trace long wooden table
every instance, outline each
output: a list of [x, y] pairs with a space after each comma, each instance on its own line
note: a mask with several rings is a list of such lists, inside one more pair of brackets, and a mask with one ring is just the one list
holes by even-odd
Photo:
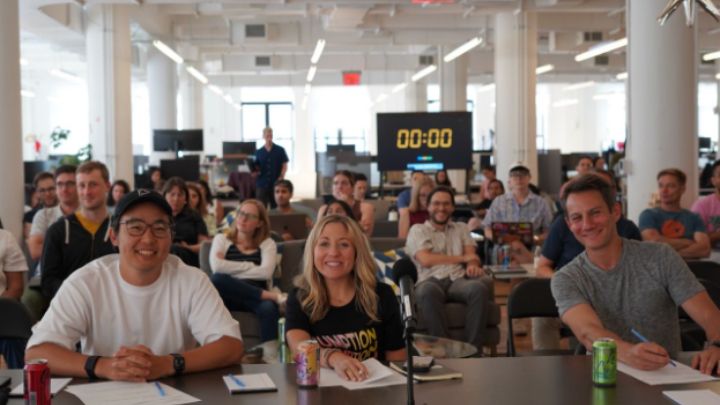
[[[695, 389], [706, 388], [720, 394], [720, 381], [708, 383], [658, 386], [649, 386], [619, 372], [616, 388], [594, 388], [591, 381], [591, 358], [587, 356], [556, 356], [551, 357], [494, 358], [438, 360], [439, 362], [463, 373], [464, 379], [416, 384], [415, 399], [418, 405], [429, 404], [451, 405], [458, 404], [526, 405], [533, 404], [573, 405], [674, 404], [661, 393], [669, 389]], [[261, 405], [294, 404], [303, 405], [336, 404], [347, 405], [392, 404], [402, 405], [406, 403], [406, 393], [404, 385], [353, 391], [338, 387], [309, 390], [299, 390], [295, 384], [294, 365], [243, 365], [234, 367], [165, 379], [161, 381], [200, 399], [206, 404], [246, 404]], [[220, 377], [229, 373], [268, 373], [278, 387], [278, 392], [272, 393], [230, 395]], [[53, 405], [68, 405], [81, 403], [76, 397], [63, 391], [53, 401]], [[21, 373], [17, 371], [2, 370], [0, 375], [13, 375], [13, 386], [21, 377]], [[12, 399], [9, 404], [19, 405], [24, 402], [20, 399]], [[83, 382], [78, 378], [73, 382]]]

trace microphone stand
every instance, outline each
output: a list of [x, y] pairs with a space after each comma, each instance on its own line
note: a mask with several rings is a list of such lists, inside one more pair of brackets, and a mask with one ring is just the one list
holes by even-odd
[[404, 336], [405, 340], [407, 361], [406, 374], [407, 379], [406, 383], [407, 389], [407, 405], [415, 405], [414, 396], [413, 360], [412, 349], [413, 333], [416, 327], [416, 321], [412, 315], [408, 316], [403, 309]]

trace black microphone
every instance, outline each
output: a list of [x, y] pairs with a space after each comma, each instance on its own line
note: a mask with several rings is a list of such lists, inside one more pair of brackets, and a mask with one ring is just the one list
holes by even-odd
[[393, 281], [400, 287], [401, 310], [402, 318], [406, 329], [411, 332], [415, 329], [416, 325], [415, 310], [414, 287], [417, 280], [417, 270], [414, 264], [410, 259], [406, 257], [395, 262], [393, 266]]

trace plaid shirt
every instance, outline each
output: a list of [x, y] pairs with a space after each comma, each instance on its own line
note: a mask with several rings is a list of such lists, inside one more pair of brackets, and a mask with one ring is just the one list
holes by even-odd
[[483, 227], [490, 227], [493, 222], [531, 222], [533, 225], [533, 232], [539, 234], [549, 230], [552, 220], [552, 214], [548, 205], [543, 198], [532, 193], [529, 194], [523, 204], [519, 204], [512, 194], [509, 192], [494, 199], [482, 223]]

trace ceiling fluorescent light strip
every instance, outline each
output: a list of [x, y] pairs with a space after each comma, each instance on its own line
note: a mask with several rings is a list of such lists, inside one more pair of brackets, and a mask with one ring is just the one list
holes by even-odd
[[208, 82], [208, 78], [195, 68], [189, 65], [186, 69], [190, 74], [203, 84], [207, 84]]
[[28, 60], [24, 58], [20, 58], [19, 61], [20, 65], [22, 66], [26, 66], [30, 63], [29, 62]]
[[408, 86], [408, 83], [406, 82], [399, 84], [393, 88], [391, 92], [394, 93], [396, 93], [403, 90], [404, 89]]
[[449, 53], [443, 58], [444, 62], [450, 62], [460, 56], [464, 54], [482, 43], [482, 38], [476, 37], [463, 44], [458, 47]]
[[414, 83], [425, 77], [429, 75], [437, 70], [437, 66], [435, 65], [431, 65], [419, 71], [412, 76], [411, 79]]
[[562, 99], [552, 104], [553, 107], [563, 107], [575, 105], [579, 103], [580, 102], [576, 99]]
[[715, 60], [720, 58], [720, 51], [716, 51], [714, 52], [708, 53], [702, 56], [703, 61], [710, 61]]
[[628, 77], [628, 72], [623, 72], [616, 75], [616, 79], [621, 80], [626, 80]]
[[550, 64], [545, 64], [547, 65], [543, 65], [536, 68], [536, 75], [539, 75], [550, 72], [550, 71], [554, 70], [554, 65]]
[[27, 90], [21, 90], [20, 93], [22, 97], [30, 98], [34, 98], [36, 96], [34, 92]]
[[575, 61], [580, 62], [594, 57], [600, 55], [625, 47], [628, 43], [627, 37], [620, 39], [615, 41], [603, 43], [598, 45], [591, 48], [587, 51], [582, 53], [575, 56]]
[[80, 77], [59, 69], [52, 69], [50, 72], [51, 75], [73, 83], [80, 84], [84, 83], [84, 82]]
[[581, 89], [593, 86], [595, 85], [595, 81], [586, 81], [588, 82], [583, 82], [571, 85], [564, 88], [563, 87], [563, 91], [572, 91]]
[[162, 42], [158, 40], [153, 40], [153, 45], [161, 52], [176, 63], [182, 65], [184, 61], [182, 57], [178, 54], [171, 48]]
[[316, 65], [312, 65], [309, 69], [306, 78], [307, 82], [312, 82], [315, 76], [317, 70], [317, 66]]
[[380, 103], [384, 101], [387, 97], [387, 95], [385, 94], [380, 94], [382, 95], [378, 96], [375, 102], [378, 103]]
[[311, 63], [313, 64], [317, 64], [321, 56], [325, 46], [326, 42], [324, 39], [319, 39], [316, 44], [316, 46], [312, 55], [311, 59]]
[[490, 84], [483, 85], [478, 88], [478, 91], [481, 92], [489, 91], [494, 89], [495, 88], [495, 84], [494, 83], [490, 83]]
[[210, 90], [216, 94], [222, 97], [223, 96], [223, 92], [222, 91], [218, 86], [214, 85], [209, 85], [208, 88]]
[[306, 95], [310, 93], [311, 89], [311, 85], [312, 84], [308, 83], [305, 85], [304, 94]]

